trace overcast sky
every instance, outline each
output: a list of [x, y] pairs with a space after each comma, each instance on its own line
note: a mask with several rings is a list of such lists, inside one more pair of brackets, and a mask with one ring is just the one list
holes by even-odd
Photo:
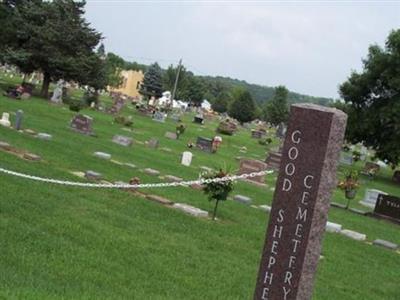
[[319, 2], [311, 1], [281, 3], [277, 2], [257, 1], [252, 2], [198, 1], [104, 1], [88, 0], [86, 8], [86, 17], [98, 31], [103, 33], [106, 50], [117, 54], [130, 61], [134, 60], [148, 64], [157, 60], [163, 68], [182, 59], [185, 66], [196, 74], [205, 75], [221, 75], [269, 86], [286, 85], [290, 90], [315, 96], [338, 97], [337, 86], [349, 76], [351, 70], [361, 70], [361, 58], [366, 57], [369, 44], [376, 43], [382, 45], [391, 30], [400, 28], [400, 2], [388, 2], [354, 1], [354, 3], [342, 1]]

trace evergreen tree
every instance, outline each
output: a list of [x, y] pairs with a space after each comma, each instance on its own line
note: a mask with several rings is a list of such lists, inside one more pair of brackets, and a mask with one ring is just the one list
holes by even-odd
[[400, 30], [390, 32], [384, 49], [377, 45], [373, 45], [369, 47], [368, 57], [363, 60], [363, 71], [359, 73], [353, 71], [348, 79], [340, 87], [340, 93], [347, 105], [345, 108], [348, 114], [348, 119], [346, 135], [346, 139], [354, 143], [363, 142], [365, 145], [374, 149], [376, 157], [391, 163], [393, 168], [400, 163]]
[[255, 114], [256, 110], [256, 105], [250, 93], [246, 90], [240, 89], [236, 89], [233, 94], [233, 101], [230, 107], [229, 111], [229, 115], [237, 120], [242, 123], [248, 122], [254, 119]]
[[13, 13], [9, 17], [11, 21], [18, 24], [14, 37], [15, 43], [4, 50], [4, 61], [17, 66], [23, 73], [30, 73], [34, 71], [42, 71], [44, 78], [41, 93], [43, 97], [48, 97], [48, 90], [50, 82], [60, 79], [75, 81], [83, 85], [87, 84], [90, 79], [87, 72], [85, 72], [93, 59], [94, 50], [101, 39], [101, 34], [92, 29], [83, 17], [85, 2], [75, 2], [71, 0], [57, 0], [50, 2], [36, 0], [32, 1], [22, 0], [14, 2]]
[[265, 120], [274, 125], [277, 125], [283, 122], [286, 123], [289, 115], [288, 102], [287, 97], [288, 99], [288, 89], [284, 86], [279, 86], [275, 88], [275, 93], [271, 101], [267, 102], [264, 108], [264, 116]]
[[139, 93], [148, 99], [152, 97], [158, 98], [162, 96], [162, 77], [161, 70], [160, 66], [156, 63], [153, 63], [155, 64], [150, 65], [147, 71], [144, 76], [143, 82], [141, 85]]
[[230, 95], [226, 93], [227, 94], [219, 94], [221, 95], [217, 98], [216, 98], [212, 104], [212, 109], [217, 112], [219, 113], [223, 113], [228, 111], [229, 104], [231, 99], [230, 100]]

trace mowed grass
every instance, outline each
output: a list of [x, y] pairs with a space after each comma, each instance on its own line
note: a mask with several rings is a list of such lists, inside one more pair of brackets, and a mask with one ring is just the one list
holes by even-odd
[[[255, 284], [268, 215], [260, 210], [228, 200], [220, 205], [217, 222], [195, 218], [121, 190], [104, 190], [50, 185], [0, 174], [1, 193], [0, 202], [0, 298], [9, 299], [251, 299]], [[180, 166], [180, 156], [189, 140], [195, 141], [197, 136], [211, 137], [215, 135], [216, 121], [208, 121], [205, 126], [190, 123], [191, 115], [184, 116], [188, 129], [179, 141], [164, 139], [165, 131], [175, 131], [176, 123], [170, 120], [163, 124], [137, 114], [134, 108], [125, 107], [123, 114], [133, 116], [134, 125], [131, 132], [123, 130], [121, 126], [113, 123], [113, 116], [87, 109], [81, 112], [94, 118], [93, 129], [97, 137], [84, 136], [69, 129], [69, 122], [74, 114], [65, 107], [54, 106], [39, 98], [20, 102], [0, 96], [0, 111], [14, 112], [18, 109], [25, 111], [23, 127], [52, 134], [52, 141], [43, 141], [11, 129], [0, 127], [0, 140], [39, 155], [44, 159], [40, 162], [30, 162], [0, 151], [0, 167], [39, 176], [69, 180], [85, 181], [69, 172], [92, 170], [102, 173], [107, 181], [127, 181], [134, 176], [140, 177], [142, 182], [163, 182], [162, 178], [148, 176], [140, 170], [150, 167], [159, 170], [162, 176], [170, 174], [187, 179], [198, 178], [201, 166], [215, 167], [228, 166], [234, 172], [238, 167], [237, 156], [264, 159], [266, 148], [250, 137], [250, 132], [242, 129], [233, 137], [223, 136], [223, 144], [217, 154], [209, 154], [193, 149], [194, 157], [191, 167]], [[314, 299], [399, 299], [400, 289], [398, 274], [400, 267], [399, 253], [349, 239], [336, 234], [325, 233], [321, 260], [317, 272]], [[328, 220], [340, 223], [346, 228], [365, 233], [369, 241], [380, 238], [400, 244], [400, 227], [391, 223], [357, 215], [337, 208], [331, 208]], [[200, 192], [187, 187], [155, 189], [146, 192], [161, 195], [174, 201], [187, 203], [212, 212], [213, 204]], [[271, 204], [276, 174], [267, 176], [267, 189], [243, 182], [237, 183], [233, 193], [251, 196], [255, 205]], [[400, 196], [400, 189], [390, 182], [390, 171], [384, 170], [376, 180], [366, 181], [351, 206], [361, 208], [357, 203], [363, 197], [365, 188], [377, 188]], [[109, 152], [116, 161], [137, 164], [136, 169], [93, 157], [93, 151]], [[128, 148], [110, 142], [114, 133], [133, 137], [136, 143]], [[150, 149], [141, 143], [153, 137], [160, 140], [159, 150]], [[335, 190], [333, 201], [344, 203], [343, 191]], [[248, 150], [246, 154], [238, 152], [244, 145]], [[361, 168], [363, 164], [359, 163], [354, 168]]]

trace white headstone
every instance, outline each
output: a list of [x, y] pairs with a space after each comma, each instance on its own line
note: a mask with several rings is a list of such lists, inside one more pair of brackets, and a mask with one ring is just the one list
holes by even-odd
[[190, 166], [191, 164], [192, 159], [193, 155], [191, 152], [187, 151], [185, 151], [184, 153], [183, 151], [182, 157], [181, 164], [186, 166]]
[[388, 194], [384, 192], [376, 189], [367, 189], [365, 195], [364, 199], [361, 202], [360, 200], [360, 204], [364, 205], [371, 208], [375, 208], [376, 202], [379, 194], [387, 195]]
[[63, 80], [59, 80], [57, 83], [56, 87], [53, 92], [53, 95], [51, 99], [51, 102], [56, 103], [58, 104], [62, 102], [63, 86]]
[[11, 125], [11, 124], [9, 120], [9, 113], [5, 112], [2, 115], [2, 117], [0, 121], [0, 125], [7, 127], [10, 127]]

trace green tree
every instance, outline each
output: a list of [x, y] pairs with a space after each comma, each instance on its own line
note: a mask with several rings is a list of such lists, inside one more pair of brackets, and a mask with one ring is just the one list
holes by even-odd
[[150, 65], [147, 71], [144, 75], [143, 83], [142, 83], [140, 88], [139, 93], [148, 99], [152, 97], [158, 98], [162, 96], [162, 77], [161, 70], [160, 66], [156, 63]]
[[105, 71], [107, 75], [107, 84], [110, 86], [115, 87], [119, 87], [122, 83], [123, 79], [121, 75], [121, 71], [124, 69], [125, 63], [124, 59], [113, 53], [109, 52], [106, 56], [105, 63]]
[[353, 71], [348, 79], [339, 88], [341, 96], [348, 105], [348, 124], [346, 134], [346, 139], [354, 143], [362, 142], [367, 146], [373, 148], [376, 152], [376, 157], [389, 162], [393, 168], [400, 163], [400, 30], [390, 32], [384, 48], [377, 45], [370, 45], [367, 58], [363, 60], [363, 69], [360, 73]]
[[264, 116], [265, 120], [274, 125], [277, 125], [283, 122], [287, 121], [289, 113], [288, 106], [288, 94], [289, 92], [285, 86], [279, 86], [275, 88], [275, 92], [273, 97], [270, 101], [265, 104], [264, 111]]
[[192, 103], [196, 105], [200, 105], [204, 99], [205, 92], [205, 88], [201, 80], [195, 76], [189, 73], [188, 75], [187, 73], [186, 79], [180, 93], [180, 95], [184, 100]]
[[216, 98], [212, 104], [212, 109], [217, 112], [219, 113], [223, 113], [228, 111], [229, 106], [230, 102], [231, 99], [229, 94], [222, 94], [217, 98]]
[[256, 105], [250, 93], [246, 90], [240, 89], [236, 89], [233, 93], [233, 101], [229, 109], [229, 115], [237, 120], [242, 123], [247, 122], [253, 120], [255, 115], [256, 109]]
[[[188, 87], [188, 79], [187, 77], [191, 75], [189, 71], [189, 75], [188, 72], [184, 66], [182, 66], [179, 75], [176, 93], [175, 96], [176, 99], [182, 99], [185, 94], [185, 92]], [[175, 82], [177, 73], [177, 68], [172, 65], [170, 65], [163, 73], [163, 89], [166, 90], [173, 92], [172, 91], [174, 87]]]
[[92, 29], [83, 17], [85, 2], [75, 2], [71, 0], [56, 0], [51, 2], [35, 0], [33, 1], [21, 0], [14, 3], [13, 12], [10, 16], [10, 21], [18, 24], [14, 37], [14, 43], [4, 50], [4, 61], [17, 66], [23, 73], [30, 73], [34, 71], [39, 71], [43, 73], [44, 78], [41, 93], [44, 97], [48, 98], [48, 90], [50, 82], [60, 79], [75, 81], [83, 85], [87, 84], [90, 79], [85, 71], [91, 63], [93, 53], [101, 38], [101, 34]]

